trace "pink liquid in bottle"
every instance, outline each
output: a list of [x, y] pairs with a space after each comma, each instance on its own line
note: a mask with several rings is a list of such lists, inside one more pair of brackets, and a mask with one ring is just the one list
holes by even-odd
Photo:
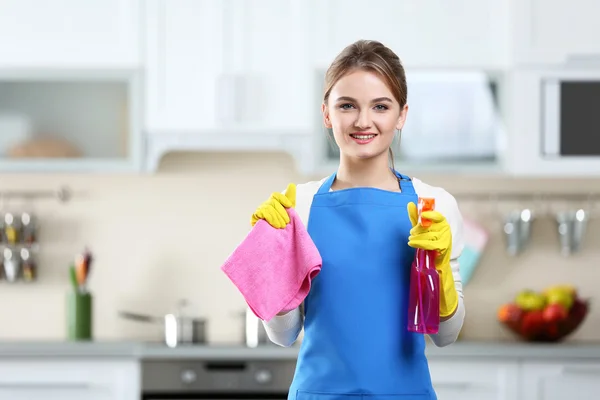
[[[427, 334], [434, 334], [438, 333], [440, 320], [439, 311], [439, 289], [440, 291], [439, 275], [435, 267], [435, 259], [436, 255], [435, 251], [429, 251], [420, 249], [416, 249], [415, 258], [412, 264], [411, 269], [409, 295], [408, 322], [408, 330], [412, 332]], [[419, 199], [419, 223], [426, 227], [428, 221], [421, 221], [420, 215], [422, 211], [432, 210], [434, 206], [433, 199]]]

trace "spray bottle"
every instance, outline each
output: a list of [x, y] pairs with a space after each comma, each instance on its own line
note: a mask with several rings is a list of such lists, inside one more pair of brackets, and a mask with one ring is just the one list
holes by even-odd
[[[439, 275], [435, 267], [436, 252], [431, 250], [416, 249], [415, 253], [415, 257], [411, 267], [410, 278], [409, 304], [408, 315], [408, 330], [412, 332], [427, 334], [434, 334], [438, 333], [440, 320], [439, 311], [440, 293], [440, 288]], [[435, 199], [431, 198], [419, 198], [418, 203], [418, 223], [425, 227], [431, 226], [431, 221], [421, 218], [422, 211], [433, 211], [435, 207]]]

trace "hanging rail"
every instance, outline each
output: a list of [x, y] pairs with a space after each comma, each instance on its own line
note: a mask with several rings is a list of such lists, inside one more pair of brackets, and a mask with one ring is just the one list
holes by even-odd
[[452, 193], [457, 200], [472, 201], [477, 201], [477, 200], [498, 202], [501, 201], [533, 201], [537, 202], [542, 201], [584, 201], [593, 202], [600, 201], [600, 193], [572, 193], [548, 192], [526, 193], [521, 192], [505, 193], [494, 192], [492, 193]]
[[0, 200], [12, 199], [17, 198], [30, 199], [53, 198], [58, 200], [59, 202], [64, 203], [68, 202], [72, 196], [72, 192], [67, 186], [63, 186], [56, 190], [13, 190], [0, 191]]

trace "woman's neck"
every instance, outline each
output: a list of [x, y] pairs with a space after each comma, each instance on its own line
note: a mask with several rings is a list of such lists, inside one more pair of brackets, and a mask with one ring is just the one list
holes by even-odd
[[376, 157], [370, 159], [362, 160], [350, 159], [342, 155], [340, 158], [340, 164], [336, 175], [336, 179], [332, 186], [332, 190], [338, 190], [356, 187], [371, 187], [391, 191], [400, 191], [397, 177], [391, 170], [388, 163], [388, 156], [386, 152]]

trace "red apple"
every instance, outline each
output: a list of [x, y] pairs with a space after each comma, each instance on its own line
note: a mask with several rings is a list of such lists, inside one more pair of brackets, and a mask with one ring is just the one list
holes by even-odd
[[529, 338], [538, 335], [543, 329], [545, 325], [543, 313], [541, 310], [537, 310], [533, 311], [529, 311], [523, 316], [523, 320], [521, 326], [521, 331], [520, 329], [522, 335]]
[[568, 314], [568, 311], [566, 307], [558, 303], [547, 305], [543, 311], [543, 317], [544, 321], [549, 322], [554, 322], [561, 321], [567, 318]]

